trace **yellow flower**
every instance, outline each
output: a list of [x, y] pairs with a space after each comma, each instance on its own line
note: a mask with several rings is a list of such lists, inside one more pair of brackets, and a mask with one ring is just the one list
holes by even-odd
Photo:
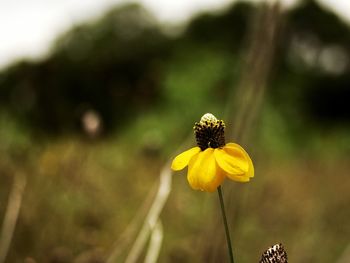
[[225, 140], [224, 133], [225, 125], [222, 120], [217, 120], [214, 115], [207, 113], [201, 118], [200, 122], [195, 124], [194, 130], [198, 146], [190, 149], [176, 156], [172, 163], [171, 168], [176, 171], [181, 170], [188, 166], [188, 171], [187, 178], [190, 185], [193, 189], [211, 192], [215, 191], [222, 182], [227, 177], [232, 180], [239, 182], [248, 182], [254, 175], [254, 168], [251, 159], [245, 150], [239, 145], [235, 143], [229, 143], [225, 144]]

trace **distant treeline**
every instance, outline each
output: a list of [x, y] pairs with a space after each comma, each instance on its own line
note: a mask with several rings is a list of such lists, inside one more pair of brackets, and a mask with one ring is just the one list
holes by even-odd
[[[164, 28], [145, 10], [136, 4], [119, 7], [109, 12], [99, 20], [76, 26], [57, 39], [50, 56], [39, 62], [22, 62], [14, 64], [0, 73], [0, 110], [7, 112], [32, 129], [47, 133], [59, 134], [69, 131], [80, 131], [82, 114], [91, 109], [99, 114], [104, 124], [104, 131], [108, 132], [121, 127], [140, 112], [150, 109], [161, 102], [163, 95], [162, 82], [169, 60], [177, 49], [186, 47], [189, 49], [204, 45], [213, 50], [225, 50], [234, 57], [241, 53], [245, 47], [246, 34], [250, 25], [251, 17], [258, 7], [247, 3], [235, 3], [232, 7], [220, 14], [204, 14], [194, 18], [182, 33], [175, 36], [164, 33]], [[350, 117], [350, 108], [348, 104], [350, 97], [350, 28], [332, 12], [322, 9], [315, 1], [305, 1], [301, 5], [285, 13], [284, 23], [273, 70], [270, 80], [268, 102], [290, 112], [291, 118], [298, 118], [302, 115], [305, 120], [311, 120], [321, 124], [330, 122], [349, 123]], [[299, 108], [294, 113], [292, 108]]]

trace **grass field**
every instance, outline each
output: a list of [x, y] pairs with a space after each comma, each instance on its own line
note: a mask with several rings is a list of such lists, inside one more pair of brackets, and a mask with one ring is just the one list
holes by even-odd
[[[1, 194], [0, 211], [3, 216], [14, 176], [21, 174], [27, 178], [20, 214], [8, 257], [9, 262], [54, 262], [103, 262], [115, 246], [126, 247], [119, 256], [122, 262], [136, 234], [157, 187], [159, 171], [169, 155], [167, 147], [171, 148], [176, 146], [169, 144], [156, 150], [139, 142], [129, 143], [130, 132], [125, 132], [96, 143], [76, 137], [64, 138], [40, 143], [30, 142], [23, 143], [25, 150], [23, 156], [16, 152], [21, 146], [1, 150]], [[336, 262], [349, 244], [350, 229], [348, 222], [350, 215], [349, 205], [350, 195], [348, 188], [350, 181], [348, 174], [350, 168], [348, 155], [338, 152], [335, 146], [329, 147], [331, 141], [340, 139], [333, 136], [323, 143], [327, 150], [317, 154], [316, 150], [302, 148], [282, 154], [273, 151], [257, 140], [257, 146], [250, 149], [256, 168], [256, 177], [248, 184], [239, 184], [226, 181], [223, 189], [235, 189], [237, 199], [228, 203], [238, 209], [238, 213], [230, 223], [237, 262], [257, 262], [263, 250], [275, 243], [281, 242], [285, 245], [291, 262]], [[219, 213], [217, 195], [193, 191], [188, 185], [184, 173], [175, 173], [169, 199], [161, 216], [164, 229], [164, 239], [159, 262], [203, 262], [198, 252], [210, 246], [211, 239], [208, 235], [208, 229], [215, 219], [213, 213]], [[136, 216], [136, 229], [130, 229], [129, 225]], [[227, 260], [225, 253], [221, 259]]]

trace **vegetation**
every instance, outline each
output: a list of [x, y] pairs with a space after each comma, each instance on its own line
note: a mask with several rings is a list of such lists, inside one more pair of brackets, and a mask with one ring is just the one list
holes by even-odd
[[[7, 259], [12, 262], [102, 262], [111, 252], [114, 244], [138, 213], [157, 183], [159, 171], [166, 160], [172, 156], [190, 132], [194, 123], [207, 111], [223, 119], [229, 93], [238, 85], [251, 17], [258, 7], [245, 3], [237, 3], [221, 14], [205, 14], [195, 17], [178, 35], [171, 34], [140, 6], [130, 5], [116, 8], [100, 18], [77, 26], [58, 38], [49, 56], [41, 61], [16, 63], [0, 73], [0, 215], [4, 215], [14, 176], [23, 174], [27, 179], [21, 210]], [[305, 1], [299, 6], [284, 13], [284, 25], [258, 124], [248, 146], [255, 164], [256, 176], [249, 185], [236, 184], [237, 193], [245, 192], [242, 198], [233, 202], [240, 203], [239, 221], [231, 222], [237, 262], [257, 262], [264, 250], [274, 243], [283, 242], [291, 262], [336, 262], [349, 244], [350, 228], [348, 223], [350, 192], [349, 164], [350, 142], [349, 131], [350, 109], [347, 104], [350, 99], [350, 27], [333, 14], [317, 5], [314, 1]], [[183, 174], [175, 176], [170, 197], [162, 214], [164, 239], [159, 262], [203, 262], [198, 255], [205, 241], [211, 243], [202, 220], [210, 219], [217, 204], [216, 196], [190, 191]], [[97, 132], [90, 130], [84, 119], [91, 111], [99, 122]], [[122, 262], [128, 251], [129, 246], [120, 256]]]

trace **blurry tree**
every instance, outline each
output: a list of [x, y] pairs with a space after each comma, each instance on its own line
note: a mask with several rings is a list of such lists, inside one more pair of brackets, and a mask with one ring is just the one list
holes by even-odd
[[87, 110], [94, 110], [102, 120], [105, 130], [120, 126], [136, 112], [143, 111], [157, 100], [159, 93], [163, 58], [167, 55], [169, 41], [161, 31], [153, 17], [138, 5], [128, 5], [111, 11], [97, 21], [76, 26], [58, 39], [50, 56], [46, 59], [37, 63], [22, 62], [7, 69], [0, 75], [1, 103], [2, 107], [10, 111], [29, 125], [49, 132], [58, 133], [79, 127], [82, 116]]
[[[237, 78], [233, 73], [232, 67], [240, 67], [239, 55], [245, 43], [244, 39], [248, 24], [248, 18], [255, 6], [247, 3], [235, 3], [232, 7], [223, 12], [215, 14], [203, 14], [193, 19], [182, 33], [172, 38], [165, 34], [152, 16], [140, 6], [132, 4], [114, 9], [98, 20], [78, 25], [58, 38], [49, 57], [39, 62], [21, 62], [13, 65], [0, 73], [1, 108], [36, 130], [53, 133], [58, 133], [80, 129], [85, 112], [93, 111], [100, 120], [106, 132], [120, 127], [139, 113], [158, 105], [160, 99], [166, 97], [163, 80], [174, 53], [186, 50], [186, 56], [191, 57], [192, 51], [204, 46], [219, 57], [229, 54], [231, 63], [222, 73], [222, 85], [213, 86], [214, 92], [226, 94]], [[320, 123], [327, 121], [349, 124], [350, 111], [346, 104], [350, 97], [350, 31], [348, 26], [331, 12], [323, 9], [313, 0], [308, 0], [292, 10], [286, 11], [287, 24], [279, 46], [271, 78], [271, 90], [268, 102], [296, 127], [300, 127], [311, 122]], [[202, 76], [188, 76], [194, 78]]]
[[204, 44], [216, 49], [224, 49], [236, 54], [242, 47], [243, 42], [248, 25], [249, 18], [255, 7], [246, 2], [238, 2], [229, 9], [224, 12], [226, 13], [218, 14], [204, 14], [193, 19], [189, 25], [185, 33], [182, 38], [187, 42]]
[[280, 45], [272, 81], [271, 82], [273, 90], [271, 93], [273, 104], [284, 112], [284, 117], [295, 125], [309, 126], [311, 120], [311, 125], [327, 125], [331, 124], [350, 125], [350, 108], [346, 106], [346, 101], [350, 101], [350, 27], [333, 13], [322, 8], [313, 0], [308, 0], [303, 2], [297, 8], [286, 13], [288, 23]]

